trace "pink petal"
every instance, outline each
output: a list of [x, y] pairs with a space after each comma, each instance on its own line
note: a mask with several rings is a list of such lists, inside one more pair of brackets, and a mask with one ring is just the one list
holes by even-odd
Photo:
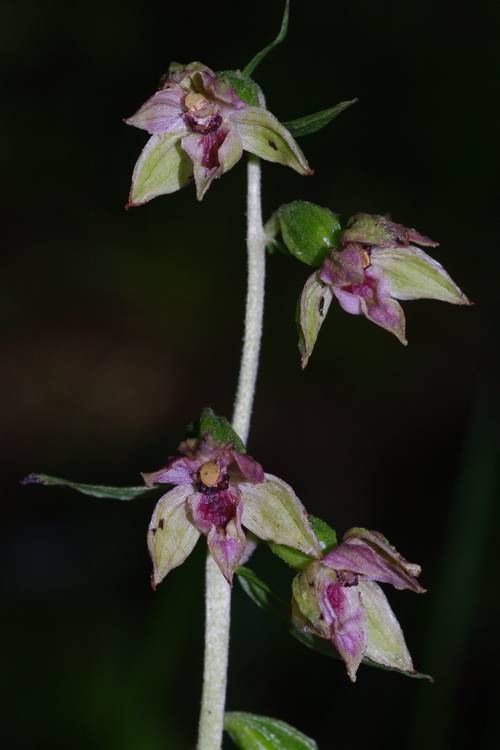
[[326, 555], [322, 562], [329, 567], [339, 571], [346, 570], [363, 576], [373, 581], [388, 583], [399, 589], [408, 589], [418, 592], [423, 592], [422, 588], [414, 576], [409, 573], [402, 567], [386, 559], [366, 544], [353, 539], [352, 541], [344, 542]]
[[237, 465], [239, 470], [245, 479], [251, 482], [258, 483], [264, 481], [264, 473], [261, 465], [248, 455], [240, 453], [236, 451], [232, 451], [232, 456]]
[[171, 484], [175, 485], [184, 484], [192, 484], [193, 479], [193, 475], [199, 468], [202, 462], [199, 458], [176, 457], [169, 460], [165, 467], [155, 472], [142, 474], [146, 485], [150, 487], [156, 484]]
[[182, 105], [182, 101], [186, 93], [181, 87], [174, 84], [156, 93], [148, 100], [142, 106], [136, 113], [124, 121], [128, 124], [145, 130], [151, 134], [158, 134], [167, 132], [172, 133], [180, 132], [186, 129], [182, 116], [183, 110]]
[[239, 521], [238, 515], [224, 528], [213, 527], [208, 535], [207, 541], [210, 552], [226, 579], [231, 584], [236, 567], [238, 566], [245, 552], [246, 544], [246, 538]]
[[345, 662], [350, 679], [354, 682], [356, 678], [356, 673], [365, 653], [367, 646], [367, 626], [365, 613], [357, 586], [345, 587], [337, 583], [330, 583], [321, 594], [320, 605], [325, 618], [330, 623], [331, 641]]
[[357, 315], [362, 313], [361, 302], [359, 296], [336, 287], [333, 287], [332, 290], [344, 311], [350, 314]]

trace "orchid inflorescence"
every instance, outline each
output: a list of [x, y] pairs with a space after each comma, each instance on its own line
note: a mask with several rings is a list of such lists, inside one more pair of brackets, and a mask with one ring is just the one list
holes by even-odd
[[[250, 283], [246, 339], [258, 337], [244, 353], [235, 413], [246, 411], [246, 423], [230, 423], [207, 407], [189, 428], [175, 455], [159, 470], [143, 474], [144, 485], [132, 487], [105, 487], [81, 484], [42, 474], [29, 474], [24, 483], [68, 486], [91, 496], [129, 499], [161, 491], [146, 535], [153, 566], [153, 589], [187, 559], [202, 534], [207, 540], [209, 555], [226, 581], [215, 581], [227, 604], [220, 604], [218, 627], [211, 630], [211, 610], [223, 600], [214, 600], [207, 568], [207, 666], [214, 646], [227, 649], [220, 632], [220, 622], [230, 623], [226, 591], [236, 574], [246, 592], [260, 606], [282, 614], [291, 633], [309, 647], [342, 659], [353, 682], [361, 662], [415, 677], [426, 677], [416, 672], [400, 626], [379, 583], [420, 593], [420, 566], [407, 562], [381, 533], [361, 528], [349, 529], [339, 545], [331, 525], [309, 514], [290, 484], [267, 472], [245, 450], [257, 368], [263, 295], [263, 274], [255, 279], [262, 292], [260, 299]], [[125, 122], [148, 132], [150, 136], [134, 168], [128, 207], [141, 205], [157, 197], [175, 192], [195, 180], [197, 200], [202, 200], [213, 181], [236, 165], [245, 150], [250, 154], [249, 197], [251, 192], [251, 164], [259, 182], [257, 212], [248, 211], [248, 253], [279, 253], [313, 268], [298, 299], [296, 318], [302, 367], [307, 365], [333, 298], [347, 314], [363, 316], [407, 344], [402, 301], [426, 298], [464, 305], [469, 301], [437, 260], [426, 252], [438, 243], [381, 215], [358, 213], [346, 221], [330, 209], [300, 199], [279, 207], [263, 227], [260, 222], [260, 176], [258, 158], [290, 167], [301, 175], [313, 174], [296, 139], [321, 129], [355, 101], [350, 101], [283, 124], [267, 109], [263, 92], [250, 75], [270, 50], [284, 39], [288, 24], [288, 1], [279, 35], [242, 70], [215, 72], [202, 63], [171, 64], [157, 91]], [[243, 713], [226, 714], [225, 730], [242, 750], [264, 747], [313, 750], [317, 744], [281, 721]], [[213, 683], [206, 667], [198, 750], [220, 750], [225, 694], [225, 671]], [[289, 602], [281, 602], [246, 564], [259, 542], [294, 570]], [[253, 356], [253, 382], [245, 369]], [[260, 317], [252, 318], [252, 305], [260, 305]]]

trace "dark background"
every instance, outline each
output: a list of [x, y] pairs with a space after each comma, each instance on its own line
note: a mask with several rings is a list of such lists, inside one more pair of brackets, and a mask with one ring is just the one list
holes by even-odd
[[[132, 2], [125, 0], [38, 2], [3, 2], [0, 44], [7, 93], [3, 117], [2, 315], [6, 333], [1, 367], [4, 555], [3, 670], [9, 747], [137, 750], [186, 750], [194, 745], [202, 668], [203, 545], [152, 594], [144, 534], [155, 502], [149, 498], [127, 503], [91, 499], [57, 489], [19, 488], [18, 478], [34, 470], [91, 482], [136, 484], [141, 470], [155, 470], [175, 448], [186, 424], [207, 404], [230, 417], [239, 357], [245, 278], [243, 166], [238, 165], [197, 204], [192, 188], [124, 213], [132, 168], [146, 135], [121, 123], [154, 89], [170, 61], [201, 60], [215, 69], [240, 67], [277, 32], [282, 2]], [[353, 687], [340, 664], [304, 650], [235, 586], [228, 707], [283, 717], [316, 738], [322, 750], [343, 745], [380, 748], [494, 748], [499, 724], [491, 712], [497, 644], [498, 450], [496, 345], [499, 261], [495, 182], [499, 166], [496, 114], [498, 3], [479, 2], [461, 10], [444, 2], [293, 1], [290, 37], [255, 73], [272, 111], [284, 121], [356, 96], [361, 100], [324, 131], [300, 142], [317, 174], [309, 180], [279, 166], [263, 165], [265, 214], [294, 197], [310, 199], [349, 216], [357, 210], [386, 213], [440, 241], [436, 255], [476, 304], [470, 309], [424, 301], [405, 304], [410, 345], [405, 349], [385, 331], [332, 307], [307, 372], [299, 370], [293, 314], [308, 269], [283, 257], [269, 258], [265, 335], [250, 450], [271, 471], [290, 481], [310, 511], [328, 519], [341, 533], [354, 524], [382, 530], [408, 558], [422, 563], [427, 596], [389, 591], [418, 669], [436, 676], [434, 686], [364, 667]], [[287, 596], [289, 575], [264, 548], [255, 555], [255, 567]]]

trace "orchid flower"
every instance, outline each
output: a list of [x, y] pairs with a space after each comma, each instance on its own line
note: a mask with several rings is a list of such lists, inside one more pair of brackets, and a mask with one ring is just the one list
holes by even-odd
[[165, 80], [158, 91], [142, 105], [134, 115], [124, 121], [128, 124], [146, 130], [151, 136], [135, 165], [128, 206], [140, 205], [160, 195], [172, 193], [185, 186], [194, 176], [198, 200], [202, 199], [213, 181], [233, 167], [240, 159], [244, 150], [270, 162], [276, 162], [289, 166], [302, 175], [312, 174], [304, 155], [290, 133], [265, 107], [263, 96], [256, 84], [247, 79], [252, 85], [252, 97], [246, 96], [247, 102], [237, 94], [234, 85], [239, 79], [237, 74], [229, 72], [217, 74], [205, 65], [194, 62], [186, 66], [173, 63]]
[[388, 583], [398, 589], [409, 589], [417, 593], [425, 592], [417, 580], [420, 573], [420, 567], [405, 560], [381, 533], [360, 528], [353, 528], [344, 535], [342, 543], [331, 551], [320, 561], [314, 561], [293, 580], [293, 603], [297, 624], [303, 629], [330, 640], [346, 665], [349, 677], [354, 683], [359, 665], [364, 658], [385, 667], [396, 669], [412, 674], [415, 670], [400, 626], [381, 588], [377, 583]]

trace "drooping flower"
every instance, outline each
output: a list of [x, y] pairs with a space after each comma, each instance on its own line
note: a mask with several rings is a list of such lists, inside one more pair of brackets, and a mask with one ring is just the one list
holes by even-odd
[[414, 670], [401, 628], [378, 582], [389, 583], [398, 589], [409, 589], [419, 594], [425, 591], [417, 581], [420, 571], [420, 567], [405, 560], [381, 533], [355, 527], [346, 533], [341, 544], [330, 552], [320, 561], [315, 561], [293, 580], [293, 602], [297, 623], [300, 627], [321, 637], [329, 639], [345, 663], [351, 680], [355, 681], [358, 667], [364, 658], [383, 666], [413, 674]]
[[210, 552], [229, 583], [245, 551], [246, 539], [242, 525], [262, 539], [288, 545], [318, 558], [320, 549], [304, 508], [290, 486], [275, 476], [264, 473], [262, 467], [253, 459], [230, 444], [218, 442], [208, 433], [201, 439], [189, 439], [179, 446], [180, 456], [173, 458], [159, 471], [143, 475], [147, 485], [170, 484], [176, 486], [160, 498], [153, 514], [148, 533], [148, 545], [154, 567], [152, 581], [154, 588], [174, 568], [182, 564], [194, 547], [201, 533], [206, 535]]
[[128, 206], [140, 205], [160, 195], [172, 193], [185, 186], [194, 175], [198, 200], [202, 199], [213, 180], [232, 168], [239, 160], [244, 149], [266, 160], [287, 165], [303, 175], [312, 174], [304, 155], [287, 129], [265, 108], [262, 94], [252, 96], [256, 106], [251, 106], [238, 95], [231, 82], [235, 77], [227, 73], [217, 74], [205, 65], [195, 62], [186, 66], [171, 64], [168, 75], [160, 88], [126, 123], [145, 130], [151, 135], [134, 168]]
[[408, 229], [381, 216], [359, 213], [350, 220], [340, 239], [340, 249], [332, 249], [319, 269], [307, 280], [299, 304], [299, 343], [303, 366], [307, 364], [321, 326], [334, 295], [345, 312], [356, 315], [363, 314], [366, 318], [394, 334], [402, 343], [406, 344], [404, 311], [397, 300], [433, 299], [461, 305], [471, 304], [440, 263], [417, 246], [434, 247], [438, 244], [413, 229]]

